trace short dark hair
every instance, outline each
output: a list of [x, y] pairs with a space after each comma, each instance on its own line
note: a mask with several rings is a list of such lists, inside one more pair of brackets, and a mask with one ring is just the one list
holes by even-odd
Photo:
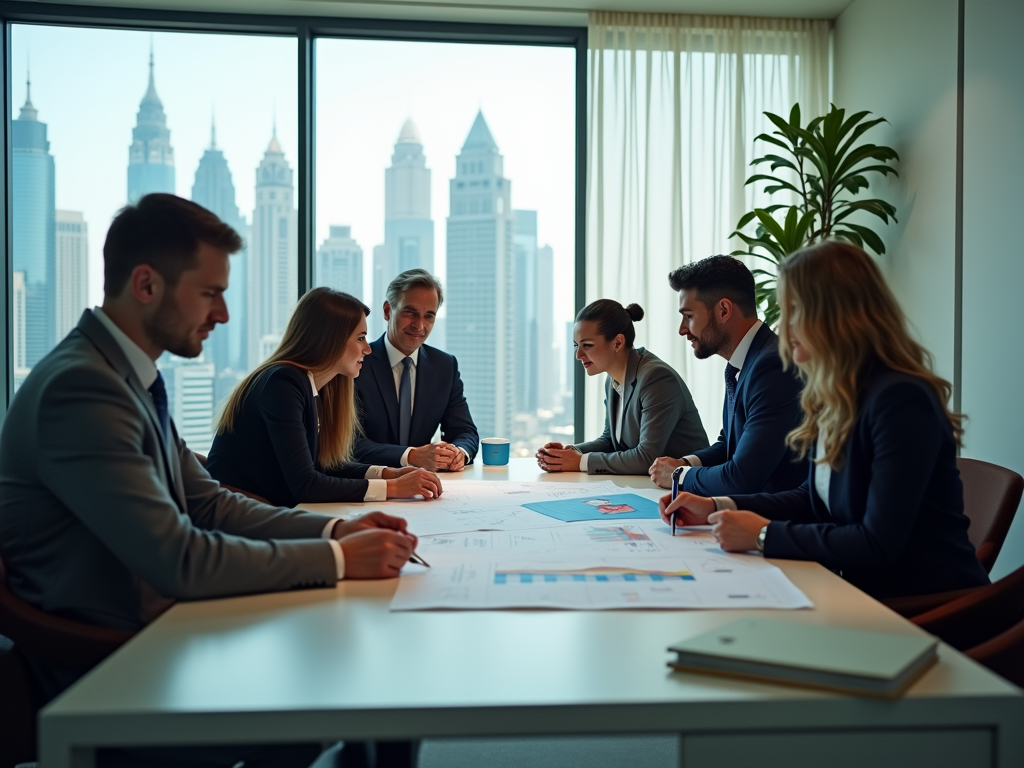
[[173, 288], [183, 272], [196, 267], [199, 244], [204, 243], [233, 254], [244, 247], [240, 235], [210, 211], [193, 202], [170, 194], [152, 193], [121, 209], [114, 219], [108, 231], [104, 245], [104, 293], [112, 298], [120, 295], [134, 268], [147, 263]]
[[731, 256], [715, 255], [676, 269], [669, 274], [668, 278], [671, 288], [675, 291], [695, 289], [697, 298], [710, 308], [723, 298], [727, 298], [735, 304], [745, 317], [756, 317], [756, 296], [754, 276], [743, 262]]
[[598, 331], [605, 339], [611, 340], [620, 334], [624, 335], [626, 343], [631, 349], [635, 338], [635, 331], [633, 323], [641, 320], [644, 316], [644, 311], [638, 304], [632, 303], [624, 308], [619, 302], [609, 299], [599, 299], [584, 307], [576, 317], [576, 322], [587, 321], [596, 322]]

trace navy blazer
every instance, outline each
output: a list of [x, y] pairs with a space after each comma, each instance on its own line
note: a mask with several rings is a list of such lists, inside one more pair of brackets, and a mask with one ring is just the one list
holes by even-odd
[[727, 401], [723, 406], [723, 428], [715, 444], [693, 453], [700, 460], [701, 466], [687, 471], [682, 479], [681, 490], [704, 496], [727, 496], [739, 493], [772, 493], [797, 488], [807, 475], [807, 464], [786, 447], [785, 438], [802, 420], [800, 400], [802, 384], [794, 370], [784, 371], [778, 351], [778, 336], [764, 323], [754, 335], [738, 378], [733, 417], [729, 420]]
[[408, 447], [429, 444], [440, 425], [442, 440], [466, 450], [470, 464], [477, 454], [479, 446], [479, 436], [469, 410], [455, 357], [436, 348], [424, 344], [419, 349], [416, 371], [416, 382], [410, 428], [409, 445], [399, 445], [399, 422], [398, 399], [393, 372], [382, 336], [370, 344], [372, 353], [364, 358], [361, 375], [354, 380], [363, 434], [357, 441], [354, 453], [356, 459], [370, 464], [400, 467], [402, 456]]
[[873, 363], [862, 374], [856, 419], [844, 449], [842, 468], [831, 473], [828, 510], [813, 488], [817, 467], [812, 461], [809, 476], [800, 488], [781, 493], [731, 497], [740, 509], [748, 509], [772, 520], [765, 538], [765, 557], [818, 561], [874, 597], [906, 596], [967, 588], [990, 583], [967, 535], [969, 520], [964, 514], [963, 489], [956, 463], [956, 445], [948, 419], [933, 389], [922, 379]]
[[369, 465], [348, 464], [337, 470], [326, 470], [318, 464], [319, 444], [317, 406], [307, 372], [288, 364], [281, 364], [265, 370], [251, 386], [235, 419], [233, 432], [216, 435], [205, 468], [217, 481], [261, 496], [274, 505], [292, 507], [302, 502], [363, 502], [369, 482], [364, 477]]

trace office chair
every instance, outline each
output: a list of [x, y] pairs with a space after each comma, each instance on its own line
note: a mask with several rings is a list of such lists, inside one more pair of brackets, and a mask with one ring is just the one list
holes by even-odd
[[914, 623], [1018, 686], [1024, 686], [1024, 566], [995, 583], [974, 589], [970, 593], [911, 619]]
[[[961, 457], [956, 459], [964, 490], [964, 511], [970, 522], [968, 536], [985, 570], [990, 572], [995, 563], [1024, 492], [1024, 478], [1012, 470], [983, 461]], [[903, 616], [910, 618], [924, 613], [973, 591], [967, 589], [948, 592], [881, 600], [884, 604]]]
[[0, 710], [0, 768], [9, 768], [20, 762], [34, 760], [36, 752], [36, 717], [42, 703], [34, 688], [28, 668], [20, 650], [28, 651], [40, 665], [83, 672], [90, 670], [130, 638], [133, 633], [94, 626], [50, 615], [17, 598], [8, 588], [5, 566], [0, 558], [0, 636]]
[[[270, 505], [269, 501], [263, 497], [240, 488], [221, 483], [222, 487], [228, 490], [248, 497], [265, 504]], [[207, 460], [206, 456], [197, 452], [193, 451], [194, 455], [201, 465], [205, 467]]]

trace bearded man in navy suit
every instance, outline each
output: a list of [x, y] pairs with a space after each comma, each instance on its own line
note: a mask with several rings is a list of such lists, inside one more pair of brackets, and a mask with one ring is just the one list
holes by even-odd
[[786, 444], [786, 435], [800, 423], [802, 416], [800, 401], [802, 385], [795, 371], [784, 370], [779, 356], [777, 335], [757, 318], [755, 280], [749, 269], [734, 257], [717, 255], [680, 268], [669, 274], [670, 287], [679, 294], [680, 334], [689, 341], [698, 360], [717, 355], [727, 360], [725, 372], [726, 395], [723, 407], [723, 427], [715, 444], [683, 457], [659, 457], [648, 470], [652, 479], [659, 487], [670, 488], [674, 477], [680, 490], [706, 496], [769, 492], [775, 493], [796, 488], [807, 478], [807, 465]]
[[[439, 281], [425, 269], [411, 269], [400, 274], [389, 284], [383, 309], [388, 331], [370, 345], [372, 353], [364, 359], [362, 373], [355, 381], [362, 431], [355, 448], [355, 461], [395, 467], [416, 466], [435, 471], [459, 471], [474, 460], [479, 447], [479, 436], [469, 410], [455, 357], [425, 343], [433, 327], [437, 312], [443, 301], [443, 290]], [[431, 442], [439, 426], [441, 433], [439, 442]]]

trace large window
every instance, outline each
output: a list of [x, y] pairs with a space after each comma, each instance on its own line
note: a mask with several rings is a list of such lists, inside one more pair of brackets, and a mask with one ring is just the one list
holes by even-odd
[[218, 403], [276, 344], [298, 296], [297, 223], [295, 189], [297, 150], [297, 40], [285, 37], [137, 32], [89, 28], [13, 25], [12, 40], [13, 345], [14, 388], [18, 387], [38, 361], [75, 326], [84, 308], [101, 304], [103, 292], [102, 246], [110, 220], [122, 206], [150, 192], [171, 192], [204, 205], [240, 231], [247, 248], [233, 257], [227, 300], [231, 321], [215, 330], [200, 357], [188, 360], [167, 355], [157, 362], [167, 383], [172, 415], [183, 438], [197, 451], [206, 452], [211, 444]]
[[386, 331], [382, 311], [386, 286], [398, 273], [417, 266], [437, 274], [445, 287], [445, 300], [427, 343], [456, 355], [471, 412], [482, 436], [512, 437], [514, 455], [530, 455], [547, 440], [573, 440], [572, 348], [567, 330], [574, 313], [576, 162], [576, 52], [574, 48], [342, 39], [323, 39], [316, 42], [316, 220], [317, 250], [315, 282], [359, 295], [372, 309], [368, 325], [374, 339]]

